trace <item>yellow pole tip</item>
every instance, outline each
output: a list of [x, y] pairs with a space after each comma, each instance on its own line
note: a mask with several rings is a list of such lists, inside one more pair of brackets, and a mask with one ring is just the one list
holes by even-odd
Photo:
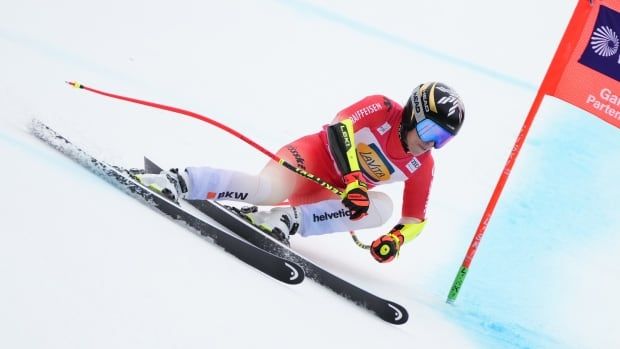
[[65, 82], [75, 88], [82, 88], [82, 85], [79, 83], [75, 81], [67, 81]]

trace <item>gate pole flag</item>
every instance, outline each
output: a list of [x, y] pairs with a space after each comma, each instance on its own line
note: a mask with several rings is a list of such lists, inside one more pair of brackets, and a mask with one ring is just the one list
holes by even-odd
[[620, 128], [620, 0], [579, 0], [554, 56], [513, 147], [460, 268], [454, 280], [447, 299], [447, 303], [454, 303], [457, 297], [508, 177], [540, 105], [545, 95], [553, 96], [572, 104], [590, 113], [615, 126]]
[[541, 88], [545, 94], [557, 97], [590, 113], [619, 128], [620, 125], [620, 0], [579, 0], [575, 15], [579, 12], [580, 27], [571, 27], [571, 22], [555, 55]]

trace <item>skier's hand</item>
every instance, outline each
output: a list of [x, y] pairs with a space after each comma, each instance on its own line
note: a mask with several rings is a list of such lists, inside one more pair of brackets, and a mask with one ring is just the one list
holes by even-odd
[[352, 220], [357, 220], [362, 218], [367, 215], [370, 203], [367, 191], [367, 184], [362, 179], [361, 171], [354, 171], [344, 176], [344, 180], [346, 185], [342, 201], [343, 205], [349, 209], [351, 213], [349, 218]]
[[374, 259], [381, 263], [389, 262], [395, 259], [399, 252], [400, 247], [404, 242], [404, 237], [400, 230], [405, 226], [401, 224], [397, 224], [389, 233], [374, 240], [370, 247], [370, 252]]

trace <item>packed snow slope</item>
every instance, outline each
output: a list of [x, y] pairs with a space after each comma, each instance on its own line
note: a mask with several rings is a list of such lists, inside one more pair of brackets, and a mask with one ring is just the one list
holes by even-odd
[[[455, 305], [445, 304], [447, 293], [577, 0], [569, 1], [474, 2], [330, 1], [110, 1], [98, 4], [72, 0], [50, 2], [25, 0], [0, 4], [0, 141], [2, 198], [0, 204], [0, 347], [7, 348], [276, 348], [375, 347], [458, 348], [619, 348], [615, 315], [619, 310], [619, 216], [617, 212], [620, 139], [616, 128], [553, 98], [546, 97]], [[270, 279], [106, 183], [33, 137], [27, 129], [31, 118], [39, 118], [97, 157], [125, 167], [139, 166], [145, 154], [167, 167], [205, 165], [257, 173], [268, 158], [234, 137], [197, 120], [72, 89], [63, 82], [72, 79], [100, 89], [196, 111], [228, 125], [273, 151], [300, 135], [316, 131], [343, 108], [365, 96], [380, 93], [403, 103], [416, 83], [441, 80], [459, 90], [466, 104], [466, 123], [458, 137], [435, 154], [436, 167], [425, 232], [404, 249], [396, 262], [382, 266], [352, 243], [347, 233], [313, 238], [293, 238], [293, 248], [347, 280], [407, 307], [411, 317], [407, 325], [392, 326], [310, 280], [294, 287]], [[386, 226], [357, 233], [367, 242], [388, 231], [398, 219], [397, 211]], [[402, 185], [380, 186], [400, 207]]]

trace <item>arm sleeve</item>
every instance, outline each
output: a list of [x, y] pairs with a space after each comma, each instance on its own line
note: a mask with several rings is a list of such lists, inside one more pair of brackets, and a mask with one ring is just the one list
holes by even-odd
[[424, 227], [427, 221], [423, 221], [419, 223], [411, 223], [401, 224], [400, 226], [396, 226], [400, 228], [401, 235], [402, 234], [404, 239], [403, 244], [407, 243], [411, 241], [417, 237], [420, 234]]
[[402, 217], [407, 217], [416, 218], [422, 221], [426, 220], [426, 209], [433, 178], [434, 166], [434, 161], [430, 153], [422, 156], [428, 156], [428, 158], [424, 160], [423, 166], [416, 171], [413, 176], [406, 180], [403, 195]]

